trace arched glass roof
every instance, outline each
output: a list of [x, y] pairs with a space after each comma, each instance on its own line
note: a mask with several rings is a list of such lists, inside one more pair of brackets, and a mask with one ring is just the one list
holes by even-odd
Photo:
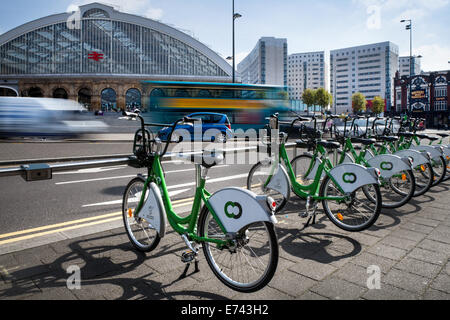
[[147, 75], [215, 77], [229, 77], [231, 70], [226, 62], [210, 49], [189, 36], [163, 24], [144, 18], [121, 13], [103, 5], [93, 4], [81, 8], [81, 22], [78, 29], [67, 23], [68, 15], [63, 13], [60, 20], [50, 16], [31, 23], [33, 27], [26, 25], [10, 32], [16, 34], [23, 30], [20, 35], [4, 40], [9, 33], [0, 36], [0, 74], [7, 75], [91, 74], [100, 75]]

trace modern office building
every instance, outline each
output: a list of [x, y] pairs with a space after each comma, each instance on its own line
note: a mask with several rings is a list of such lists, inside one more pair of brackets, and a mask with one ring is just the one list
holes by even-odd
[[440, 71], [411, 76], [401, 76], [398, 72], [394, 80], [395, 84], [395, 91], [394, 110], [396, 115], [405, 115], [427, 119], [427, 127], [438, 128], [449, 125], [450, 121], [450, 113], [449, 109], [450, 103], [450, 71]]
[[0, 35], [0, 94], [39, 97], [56, 97], [77, 100], [95, 110], [99, 110], [105, 101], [122, 109], [129, 104], [139, 105], [151, 95], [151, 86], [144, 92], [140, 84], [142, 80], [167, 80], [231, 82], [232, 69], [226, 60], [202, 43], [177, 29], [150, 19], [117, 11], [112, 7], [96, 3], [80, 6], [78, 12], [52, 15], [27, 23]]
[[287, 39], [282, 39], [271, 37], [264, 37], [259, 40], [257, 44], [250, 54], [237, 66], [237, 71], [241, 78], [243, 83], [250, 84], [265, 84], [272, 85], [287, 86], [288, 60], [287, 54], [288, 50]]
[[307, 89], [313, 89], [324, 88], [328, 90], [328, 66], [325, 61], [325, 54], [324, 50], [319, 52], [299, 53], [288, 55], [288, 87], [290, 99], [296, 100], [300, 100], [304, 90]]
[[378, 43], [330, 51], [330, 82], [331, 92], [333, 96], [333, 103], [332, 110], [337, 113], [352, 113], [352, 95], [357, 92], [363, 93], [369, 102], [369, 107], [374, 97], [379, 96], [386, 100], [386, 110], [390, 110], [394, 99], [394, 89], [393, 80], [398, 69], [399, 55], [399, 51], [398, 46], [390, 42]]
[[[399, 57], [399, 68], [400, 76], [410, 76], [412, 70], [412, 75], [417, 75], [421, 73], [421, 58], [416, 56], [412, 57], [407, 56], [405, 57]], [[411, 71], [410, 61], [411, 59], [413, 63], [412, 65], [412, 69]]]

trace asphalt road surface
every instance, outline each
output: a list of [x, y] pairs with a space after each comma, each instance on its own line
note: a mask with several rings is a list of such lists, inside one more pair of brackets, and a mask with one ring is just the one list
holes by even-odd
[[[19, 176], [0, 178], [0, 234], [3, 234], [60, 223], [108, 214], [120, 212], [123, 193], [128, 182], [139, 173], [146, 173], [145, 169], [139, 170], [125, 166], [80, 170], [68, 172], [54, 172], [52, 180], [33, 182], [26, 182]], [[0, 143], [1, 152], [0, 161], [7, 160], [37, 159], [41, 158], [119, 154], [131, 154], [131, 143]], [[163, 163], [167, 183], [173, 202], [177, 204], [175, 210], [181, 213], [190, 211], [190, 199], [194, 197], [195, 182], [195, 165], [187, 164], [175, 159]], [[225, 163], [211, 169], [208, 175], [207, 189], [211, 193], [223, 188], [232, 186], [239, 187], [246, 186], [247, 175], [253, 165], [247, 164], [229, 164], [230, 157], [237, 157], [232, 155], [226, 159]], [[245, 163], [251, 162], [247, 159]]]

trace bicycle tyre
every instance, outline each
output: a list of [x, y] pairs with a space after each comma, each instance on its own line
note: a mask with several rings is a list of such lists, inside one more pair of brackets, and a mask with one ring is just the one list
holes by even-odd
[[[141, 177], [137, 177], [130, 181], [126, 188], [123, 196], [122, 211], [123, 220], [125, 229], [128, 237], [134, 248], [141, 252], [147, 253], [153, 251], [158, 245], [161, 239], [158, 233], [153, 228], [148, 228], [148, 232], [156, 233], [151, 239], [146, 230], [142, 226], [143, 226], [145, 220], [142, 219], [142, 222], [138, 221], [134, 216], [132, 217], [129, 216], [130, 212], [134, 212], [139, 202], [139, 192], [142, 192], [143, 187], [145, 183], [145, 179]], [[139, 240], [142, 237], [138, 237], [137, 232], [134, 231], [130, 222], [136, 222], [137, 224], [141, 223], [141, 229], [148, 239], [148, 243], [144, 243]], [[135, 195], [134, 199], [129, 197]]]
[[[382, 206], [382, 198], [379, 185], [375, 184], [372, 185], [364, 186], [352, 193], [352, 197], [356, 197], [356, 194], [361, 191], [368, 202], [364, 203], [365, 207], [370, 209], [369, 212], [369, 217], [363, 223], [355, 224], [350, 224], [343, 221], [350, 217], [354, 213], [350, 209], [350, 205], [353, 207], [355, 199], [352, 200], [350, 204], [345, 203], [338, 203], [337, 201], [327, 200], [326, 199], [322, 200], [322, 205], [325, 213], [333, 224], [343, 230], [351, 232], [359, 232], [370, 228], [377, 220], [380, 214]], [[327, 176], [323, 181], [320, 188], [320, 197], [324, 197], [329, 196], [328, 191], [328, 187], [330, 183], [334, 184], [334, 182]], [[372, 191], [376, 193], [370, 200], [366, 195], [368, 187], [373, 187]], [[337, 209], [335, 215], [330, 207], [330, 203], [334, 203], [342, 207]], [[363, 202], [359, 199], [358, 207], [363, 207]], [[339, 193], [333, 196], [343, 196]], [[373, 208], [369, 207], [368, 204], [372, 204]], [[332, 188], [337, 191], [336, 187]], [[343, 213], [346, 214], [344, 217]]]
[[[269, 254], [266, 254], [267, 264], [259, 277], [248, 283], [244, 283], [239, 280], [231, 278], [235, 274], [238, 276], [245, 273], [233, 272], [233, 264], [238, 256], [241, 260], [237, 262], [237, 267], [244, 266], [243, 262], [247, 262], [255, 272], [258, 267], [250, 264], [249, 257], [244, 256], [244, 261], [240, 255], [244, 253], [244, 248], [256, 255], [257, 252], [265, 251], [261, 248], [254, 248], [258, 245], [266, 243], [258, 239], [252, 242], [252, 247], [248, 246], [248, 243], [239, 248], [239, 247], [234, 248], [237, 252], [233, 253], [231, 248], [218, 248], [217, 245], [207, 242], [202, 243], [203, 251], [208, 264], [213, 272], [220, 281], [228, 287], [239, 292], [249, 293], [258, 291], [267, 285], [272, 279], [277, 268], [279, 256], [279, 247], [274, 225], [268, 222], [261, 222], [244, 227], [239, 233], [244, 235], [248, 239], [249, 229], [257, 226], [266, 231]], [[198, 235], [202, 237], [214, 238], [214, 230], [216, 230], [218, 238], [223, 239], [224, 235], [218, 226], [208, 208], [204, 206], [199, 216]], [[219, 265], [219, 262], [225, 262], [224, 266]], [[259, 262], [263, 261], [258, 255]], [[231, 274], [226, 274], [229, 269]], [[219, 255], [217, 259], [215, 252]], [[225, 258], [220, 255], [225, 254]]]
[[442, 156], [436, 160], [432, 159], [432, 165], [435, 176], [435, 181], [434, 179], [433, 187], [438, 185], [442, 182], [443, 182], [447, 174], [447, 163], [444, 157]]

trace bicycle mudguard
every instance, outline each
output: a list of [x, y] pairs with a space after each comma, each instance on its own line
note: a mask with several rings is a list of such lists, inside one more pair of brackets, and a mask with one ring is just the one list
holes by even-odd
[[450, 157], [450, 146], [443, 146], [444, 155], [446, 158]]
[[411, 158], [413, 162], [413, 166], [415, 167], [426, 164], [431, 162], [431, 157], [427, 152], [407, 149], [409, 150], [401, 150], [393, 154], [402, 158], [405, 157]]
[[438, 145], [436, 149], [436, 146], [418, 145], [420, 146], [411, 146], [411, 148], [409, 149], [420, 151], [424, 151], [430, 153], [432, 159], [437, 159], [443, 156], [443, 148], [439, 146]]
[[391, 178], [392, 176], [401, 172], [406, 171], [412, 170], [412, 161], [406, 157], [402, 158], [398, 156], [394, 155], [380, 155], [368, 160], [368, 164], [372, 167], [379, 169], [381, 173], [381, 177], [387, 179]]
[[167, 219], [166, 213], [164, 205], [160, 191], [158, 187], [155, 183], [150, 183], [148, 190], [148, 197], [141, 210], [137, 216], [146, 220], [158, 233], [162, 239], [165, 235], [166, 231]]
[[366, 185], [376, 184], [378, 185], [380, 184], [379, 177], [379, 170], [375, 168], [367, 168], [361, 165], [357, 164], [341, 164], [330, 171], [328, 174], [339, 186], [345, 193], [351, 193]]
[[[306, 179], [309, 180], [315, 180], [317, 172], [319, 168], [319, 167], [322, 163], [322, 161], [318, 158], [316, 158], [314, 166], [310, 173], [307, 175]], [[325, 172], [323, 172], [321, 178], [324, 178], [325, 176]]]
[[375, 157], [374, 153], [371, 150], [367, 149], [366, 152], [365, 156], [365, 160], [367, 161]]
[[277, 171], [270, 181], [266, 188], [271, 190], [276, 191], [283, 195], [286, 200], [288, 201], [290, 197], [291, 184], [290, 183], [289, 177], [285, 169], [280, 165], [279, 164]]
[[248, 190], [240, 188], [227, 188], [217, 192], [211, 196], [208, 202], [219, 220], [229, 234], [237, 233], [238, 232], [245, 227], [253, 223], [260, 222], [268, 222], [276, 224], [277, 220], [273, 212], [269, 208], [267, 201], [268, 196], [258, 196]]

